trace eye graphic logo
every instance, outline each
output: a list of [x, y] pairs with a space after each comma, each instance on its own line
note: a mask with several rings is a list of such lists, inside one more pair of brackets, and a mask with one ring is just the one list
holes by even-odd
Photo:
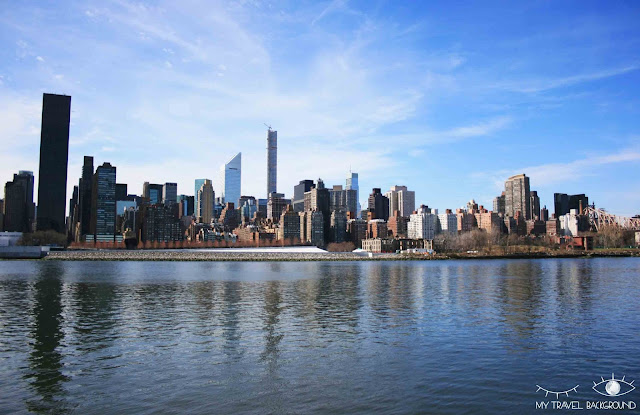
[[551, 394], [551, 395], [555, 395], [556, 399], [558, 399], [560, 395], [564, 395], [568, 397], [570, 391], [571, 392], [577, 392], [578, 385], [570, 389], [564, 391], [558, 392], [552, 391], [544, 388], [538, 385], [536, 385], [538, 389], [537, 388], [536, 392], [543, 391], [545, 392], [545, 397], [546, 397]]
[[[600, 394], [604, 396], [613, 397], [621, 396], [626, 394], [634, 390], [636, 386], [633, 386], [634, 381], [629, 382], [625, 381], [625, 376], [622, 377], [622, 379], [615, 379], [613, 372], [611, 378], [606, 380], [602, 376], [600, 382], [594, 382], [593, 390]], [[627, 389], [628, 386], [628, 390], [624, 391], [622, 389]], [[605, 390], [598, 390], [603, 389]]]

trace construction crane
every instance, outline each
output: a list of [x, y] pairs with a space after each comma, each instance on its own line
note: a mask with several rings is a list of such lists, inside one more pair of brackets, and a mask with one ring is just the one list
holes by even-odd
[[273, 130], [272, 129], [272, 127], [271, 126], [266, 124], [267, 123], [263, 123], [264, 125], [268, 127], [269, 131]]

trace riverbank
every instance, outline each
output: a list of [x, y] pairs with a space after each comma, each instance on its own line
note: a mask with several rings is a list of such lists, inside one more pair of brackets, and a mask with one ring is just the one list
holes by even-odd
[[618, 250], [568, 251], [556, 251], [501, 253], [484, 252], [472, 253], [452, 253], [431, 255], [413, 254], [374, 254], [370, 257], [367, 253], [337, 252], [252, 252], [245, 250], [235, 252], [231, 249], [227, 250], [183, 250], [72, 250], [52, 252], [43, 260], [85, 261], [352, 261], [401, 260], [435, 260], [458, 259], [522, 259], [545, 258], [580, 258], [603, 257], [640, 257], [640, 249]]

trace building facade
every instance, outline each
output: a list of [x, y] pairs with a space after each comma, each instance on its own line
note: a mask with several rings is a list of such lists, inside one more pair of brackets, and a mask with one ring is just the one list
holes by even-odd
[[116, 199], [115, 195], [116, 175], [116, 167], [106, 162], [97, 168], [94, 174], [93, 180], [91, 224], [91, 232], [96, 242], [105, 241], [114, 241], [116, 233]]
[[203, 183], [198, 191], [197, 196], [198, 204], [195, 206], [197, 221], [201, 223], [209, 224], [214, 216], [214, 206], [215, 194], [213, 189], [211, 180], [205, 178]]
[[241, 153], [237, 153], [230, 161], [220, 167], [220, 190], [224, 203], [232, 203], [237, 206], [241, 193]]
[[269, 127], [267, 137], [267, 195], [277, 192], [277, 131], [273, 130]]
[[41, 137], [39, 169], [38, 203], [37, 214], [37, 230], [53, 230], [60, 233], [65, 232], [66, 228], [65, 222], [67, 177], [71, 97], [63, 95], [43, 94]]
[[531, 210], [530, 206], [531, 200], [529, 179], [524, 173], [510, 177], [505, 183], [505, 214], [512, 217], [515, 217], [516, 212], [520, 211], [524, 215], [526, 220], [530, 219]]

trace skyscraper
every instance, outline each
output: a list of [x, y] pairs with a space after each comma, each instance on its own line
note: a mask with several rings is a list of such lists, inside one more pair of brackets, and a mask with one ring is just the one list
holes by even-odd
[[201, 223], [210, 223], [213, 217], [214, 205], [215, 194], [213, 189], [211, 180], [205, 179], [200, 189], [198, 190], [197, 195], [198, 203], [195, 207], [196, 211], [196, 216]]
[[165, 205], [169, 205], [177, 203], [177, 183], [165, 183], [163, 187], [163, 193], [162, 200]]
[[241, 153], [237, 153], [230, 161], [221, 166], [220, 173], [221, 178], [220, 183], [220, 191], [224, 199], [225, 203], [232, 203], [236, 206], [241, 195]]
[[93, 157], [89, 156], [84, 156], [84, 162], [82, 170], [82, 176], [79, 185], [79, 211], [80, 233], [82, 235], [90, 234], [92, 196], [93, 176], [94, 172], [93, 161]]
[[356, 210], [356, 214], [359, 215], [361, 210], [361, 206], [359, 196], [359, 184], [358, 173], [356, 173], [350, 172], [350, 174], [348, 178], [347, 176], [346, 183], [346, 190], [355, 190], [356, 192], [356, 197], [357, 203]]
[[267, 142], [267, 196], [272, 193], [277, 193], [277, 131], [273, 130], [269, 127], [268, 131]]
[[209, 180], [207, 179], [196, 179], [194, 183], [195, 184], [194, 195], [194, 212], [197, 212], [197, 207], [199, 204], [198, 193], [203, 184], [204, 184], [205, 180]]
[[40, 152], [37, 221], [37, 230], [53, 230], [59, 232], [65, 232], [66, 191], [69, 141], [70, 109], [71, 97], [63, 95], [43, 94], [43, 99]]
[[368, 210], [374, 214], [373, 218], [378, 219], [387, 220], [389, 216], [389, 200], [386, 196], [382, 195], [380, 188], [373, 188], [373, 190], [369, 197], [368, 202]]
[[29, 171], [19, 171], [19, 174], [14, 174], [13, 181], [6, 183], [4, 191], [4, 230], [11, 232], [31, 232], [34, 218], [33, 190], [34, 180], [33, 173]]
[[162, 202], [163, 192], [163, 185], [157, 184], [151, 184], [148, 182], [144, 182], [143, 187], [143, 198], [145, 198], [149, 204], [157, 204]]
[[92, 207], [91, 222], [91, 231], [96, 241], [114, 241], [116, 228], [115, 226], [116, 218], [116, 167], [106, 162], [96, 169], [93, 178]]
[[310, 190], [315, 187], [313, 180], [301, 180], [298, 185], [294, 185], [294, 196], [292, 200], [293, 208], [295, 212], [300, 212], [304, 211], [304, 194]]
[[525, 174], [521, 174], [510, 177], [505, 183], [505, 214], [511, 217], [515, 217], [518, 210], [524, 216], [527, 221], [532, 218], [528, 216], [531, 214], [530, 204], [531, 200], [529, 179]]

